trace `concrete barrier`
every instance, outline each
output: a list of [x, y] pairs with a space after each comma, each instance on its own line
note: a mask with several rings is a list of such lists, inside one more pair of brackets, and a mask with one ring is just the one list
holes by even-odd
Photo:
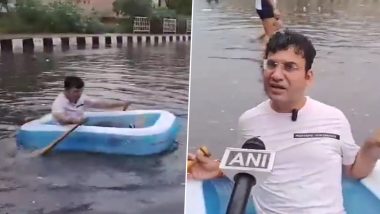
[[36, 52], [42, 52], [65, 51], [71, 49], [78, 49], [120, 47], [134, 45], [139, 45], [143, 44], [147, 45], [154, 44], [166, 44], [182, 42], [190, 42], [192, 37], [188, 34], [159, 34], [155, 35], [149, 34], [104, 34], [98, 35], [88, 34], [63, 34], [55, 35], [57, 34], [45, 35], [25, 35], [0, 35], [0, 46], [1, 52], [13, 52], [17, 53]]

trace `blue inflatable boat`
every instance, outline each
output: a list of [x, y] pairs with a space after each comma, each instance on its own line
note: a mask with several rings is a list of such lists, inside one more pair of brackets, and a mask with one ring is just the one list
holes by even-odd
[[[84, 125], [80, 126], [53, 150], [56, 151], [75, 151], [130, 155], [148, 155], [161, 153], [172, 149], [176, 147], [176, 138], [180, 129], [180, 125], [177, 118], [170, 112], [159, 110], [134, 110], [131, 111], [93, 112], [86, 112], [85, 115], [88, 120]], [[27, 123], [22, 126], [17, 134], [17, 144], [21, 147], [27, 149], [39, 149], [46, 146], [69, 130], [73, 126], [60, 126], [54, 119], [50, 113], [41, 118]]]
[[[225, 214], [227, 209], [228, 202], [232, 192], [233, 184], [228, 178], [221, 178], [219, 179], [200, 181], [188, 179], [186, 186], [186, 204], [185, 213], [208, 214]], [[342, 181], [343, 188], [344, 206], [347, 214], [380, 214], [380, 163], [379, 161], [373, 172], [368, 177], [359, 181], [345, 178]], [[247, 203], [246, 214], [256, 214], [255, 207], [252, 199]]]

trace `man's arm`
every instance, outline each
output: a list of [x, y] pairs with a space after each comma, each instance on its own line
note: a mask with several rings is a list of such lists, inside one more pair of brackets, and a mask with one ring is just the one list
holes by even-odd
[[379, 129], [372, 138], [368, 139], [363, 145], [360, 149], [355, 159], [355, 161], [352, 165], [346, 166], [345, 165], [345, 170], [347, 174], [351, 177], [358, 179], [361, 179], [366, 177], [371, 173], [380, 157], [380, 129]]
[[56, 121], [57, 120], [60, 124], [69, 124], [74, 122], [70, 118], [66, 116], [64, 106], [64, 102], [59, 95], [54, 101], [52, 105], [51, 110], [52, 115]]
[[60, 123], [63, 124], [67, 124], [71, 123], [71, 119], [67, 117], [66, 117], [64, 113], [53, 112], [52, 114], [55, 119]]
[[59, 123], [63, 125], [68, 124], [77, 124], [81, 123], [84, 119], [84, 117], [76, 118], [67, 117], [64, 113], [58, 112], [53, 112], [52, 115]]
[[132, 102], [124, 101], [109, 100], [101, 99], [94, 99], [87, 97], [86, 96], [85, 102], [84, 100], [86, 106], [89, 106], [93, 108], [98, 108], [102, 109], [113, 108], [122, 107], [126, 109], [127, 109], [131, 103]]

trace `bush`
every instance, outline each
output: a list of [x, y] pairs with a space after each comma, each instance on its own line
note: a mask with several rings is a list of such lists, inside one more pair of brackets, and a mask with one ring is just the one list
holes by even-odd
[[191, 16], [192, 12], [192, 0], [181, 0], [179, 1], [178, 1], [176, 9], [177, 13], [180, 14], [184, 15]]
[[118, 26], [117, 28], [117, 32], [122, 33], [132, 33], [133, 31], [133, 18], [127, 18], [129, 19], [124, 19], [120, 21]]
[[47, 4], [42, 4], [40, 0], [18, 0], [14, 11], [8, 14], [4, 19], [3, 23], [0, 23], [2, 27], [2, 31], [8, 33], [39, 33], [43, 32], [50, 33], [100, 33], [105, 32], [106, 28], [95, 15], [87, 16], [83, 16], [83, 11], [73, 3], [69, 1], [54, 1]]
[[186, 34], [187, 26], [187, 19], [189, 19], [189, 17], [182, 16], [178, 16], [180, 17], [177, 17], [177, 33], [182, 34]]
[[107, 32], [112, 33], [115, 31], [114, 27], [109, 27], [101, 23], [100, 20], [90, 16], [89, 17], [85, 17], [83, 22], [84, 24], [84, 33], [90, 33], [88, 34], [95, 33], [103, 33]]
[[67, 0], [63, 1], [51, 1], [47, 4], [43, 4], [40, 0], [18, 0], [15, 8], [0, 18], [0, 32], [7, 33], [101, 33], [108, 32], [133, 33], [133, 21], [135, 16], [140, 16], [149, 17], [151, 21], [151, 33], [159, 34], [163, 32], [163, 18], [173, 18], [177, 19], [177, 33], [186, 33], [186, 19], [189, 15], [183, 16], [178, 14], [191, 14], [191, 0], [166, 0], [170, 9], [164, 8], [159, 8], [153, 9], [151, 0], [116, 0], [114, 3], [114, 11], [126, 16], [126, 19], [121, 19], [117, 25], [107, 25], [101, 22], [95, 13], [90, 15], [83, 15], [83, 11], [74, 3]]
[[38, 21], [42, 18], [43, 18], [41, 15], [45, 14], [46, 8], [46, 6], [42, 4], [39, 0], [19, 0], [18, 2], [17, 0], [16, 8], [15, 12], [16, 12], [20, 19], [28, 21], [31, 23], [34, 23]]
[[149, 17], [152, 13], [152, 1], [150, 0], [115, 0], [113, 4], [113, 10], [118, 14], [125, 15], [123, 16], [133, 17], [131, 18], [138, 16]]
[[190, 16], [192, 13], [192, 0], [165, 0], [166, 4], [169, 9], [173, 9], [174, 10], [179, 14]]
[[70, 2], [64, 2], [59, 1], [55, 2], [52, 2], [47, 5], [46, 17], [45, 21], [42, 22], [45, 27], [44, 31], [52, 32], [56, 33], [71, 32], [77, 32], [81, 33], [86, 31], [86, 21], [81, 16], [82, 11], [74, 4]]
[[158, 8], [154, 10], [152, 15], [150, 18], [151, 29], [151, 33], [155, 34], [159, 34], [163, 33], [163, 18], [176, 18], [176, 13], [174, 10], [163, 8]]
[[29, 25], [35, 29], [35, 31], [42, 31], [42, 29], [48, 17], [46, 11], [48, 10], [47, 7], [37, 0], [19, 0], [16, 5], [15, 14], [12, 15], [13, 20], [16, 20], [16, 24], [20, 24], [21, 29], [25, 29], [26, 30], [29, 28], [24, 25]]
[[26, 23], [22, 21], [19, 17], [13, 14], [3, 18], [0, 22], [0, 26], [1, 25], [3, 29], [3, 33], [19, 33], [30, 32], [34, 32], [33, 29], [34, 31], [33, 25], [26, 24]]
[[176, 18], [177, 15], [175, 10], [164, 8], [157, 8], [153, 10], [152, 17], [159, 18]]

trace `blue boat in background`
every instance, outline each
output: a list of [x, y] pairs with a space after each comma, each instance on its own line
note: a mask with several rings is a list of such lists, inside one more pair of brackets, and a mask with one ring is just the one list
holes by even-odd
[[[85, 112], [85, 117], [88, 118], [87, 122], [79, 127], [54, 149], [54, 151], [90, 152], [126, 155], [150, 155], [162, 153], [177, 147], [176, 138], [180, 130], [180, 125], [178, 120], [175, 115], [167, 111], [159, 110], [134, 110], [131, 111], [93, 112]], [[22, 126], [16, 136], [18, 146], [27, 149], [40, 149], [45, 147], [70, 129], [70, 127], [59, 125], [53, 118], [50, 113], [38, 119], [27, 123]]]

